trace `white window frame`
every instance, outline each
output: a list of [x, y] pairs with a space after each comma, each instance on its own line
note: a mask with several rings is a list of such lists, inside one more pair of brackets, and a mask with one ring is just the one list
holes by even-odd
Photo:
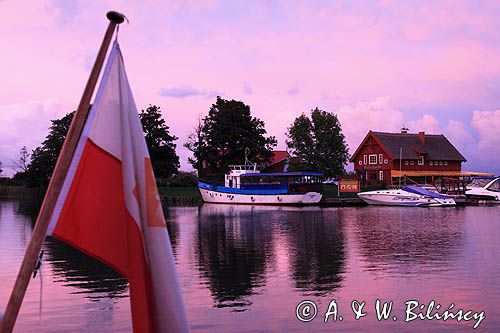
[[383, 154], [379, 154], [379, 164], [383, 164]]
[[405, 165], [409, 165], [409, 161], [407, 160], [405, 160]]
[[444, 165], [447, 166], [448, 164], [448, 162], [446, 161], [444, 161]]
[[424, 157], [422, 154], [420, 157], [419, 155], [418, 165], [424, 165], [425, 163]]
[[384, 173], [381, 169], [379, 172], [379, 180], [382, 181], [384, 180]]
[[363, 163], [364, 165], [368, 164], [368, 157], [365, 153], [363, 156]]
[[[377, 154], [371, 154], [367, 157], [369, 157], [369, 164], [377, 164]], [[372, 162], [372, 157], [374, 157], [374, 162]]]
[[414, 165], [414, 161], [412, 159], [410, 162], [410, 165]]
[[358, 164], [361, 165], [362, 165], [362, 160], [359, 160]]
[[439, 161], [439, 166], [443, 166], [443, 164], [444, 166], [443, 161]]
[[432, 166], [433, 165], [433, 161], [429, 161], [429, 165]]

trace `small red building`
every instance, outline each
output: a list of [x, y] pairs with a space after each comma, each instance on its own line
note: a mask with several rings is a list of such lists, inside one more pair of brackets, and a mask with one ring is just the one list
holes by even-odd
[[464, 157], [444, 135], [429, 135], [422, 132], [415, 134], [408, 133], [404, 128], [401, 133], [387, 133], [370, 131], [349, 160], [354, 164], [354, 169], [361, 177], [363, 183], [371, 185], [380, 184], [391, 184], [398, 183], [401, 177], [410, 178], [418, 183], [434, 182], [435, 177], [446, 176], [462, 176], [461, 163], [467, 161]]

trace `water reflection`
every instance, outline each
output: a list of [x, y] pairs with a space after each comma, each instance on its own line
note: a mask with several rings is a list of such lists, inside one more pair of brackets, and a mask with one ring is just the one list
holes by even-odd
[[63, 242], [57, 240], [53, 238], [48, 238], [45, 243], [45, 247], [47, 251], [44, 256], [44, 262], [48, 262], [52, 267], [52, 273], [56, 277], [55, 282], [63, 282], [63, 285], [77, 288], [81, 291], [73, 292], [77, 294], [82, 294], [88, 299], [97, 301], [106, 298], [112, 299], [124, 297], [128, 297], [128, 282], [125, 278], [108, 266], [93, 258], [86, 255]]
[[271, 227], [268, 221], [266, 211], [259, 211], [248, 206], [213, 205], [205, 204], [199, 210], [197, 229], [194, 243], [200, 272], [208, 282], [208, 286], [215, 301], [215, 307], [234, 307], [236, 311], [244, 310], [252, 303], [248, 297], [256, 292], [255, 289], [265, 284], [265, 273], [268, 262], [273, 255], [273, 242]]
[[394, 207], [370, 207], [350, 210], [342, 214], [342, 219], [349, 220], [354, 223], [354, 233], [359, 250], [366, 261], [367, 269], [375, 271], [392, 270], [402, 275], [428, 273], [447, 269], [451, 262], [459, 256], [463, 247], [465, 230], [463, 224], [463, 219], [458, 208], [426, 208], [418, 209]]
[[287, 227], [287, 233], [290, 261], [291, 276], [295, 282], [295, 286], [306, 294], [321, 296], [334, 290], [340, 286], [345, 263], [345, 253], [344, 236], [337, 210], [331, 210], [326, 213], [322, 210], [302, 210], [300, 211], [287, 211], [285, 217], [284, 222]]

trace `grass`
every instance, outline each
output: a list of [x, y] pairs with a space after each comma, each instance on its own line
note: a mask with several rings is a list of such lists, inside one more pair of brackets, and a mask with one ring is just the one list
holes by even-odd
[[200, 195], [197, 187], [159, 187], [158, 189], [160, 196], [181, 197], [200, 198], [201, 196]]

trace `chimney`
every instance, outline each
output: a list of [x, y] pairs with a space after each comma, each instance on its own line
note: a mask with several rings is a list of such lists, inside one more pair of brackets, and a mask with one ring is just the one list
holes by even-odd
[[425, 132], [421, 131], [423, 132], [419, 132], [418, 135], [419, 139], [423, 145], [424, 144], [426, 143], [425, 136]]

